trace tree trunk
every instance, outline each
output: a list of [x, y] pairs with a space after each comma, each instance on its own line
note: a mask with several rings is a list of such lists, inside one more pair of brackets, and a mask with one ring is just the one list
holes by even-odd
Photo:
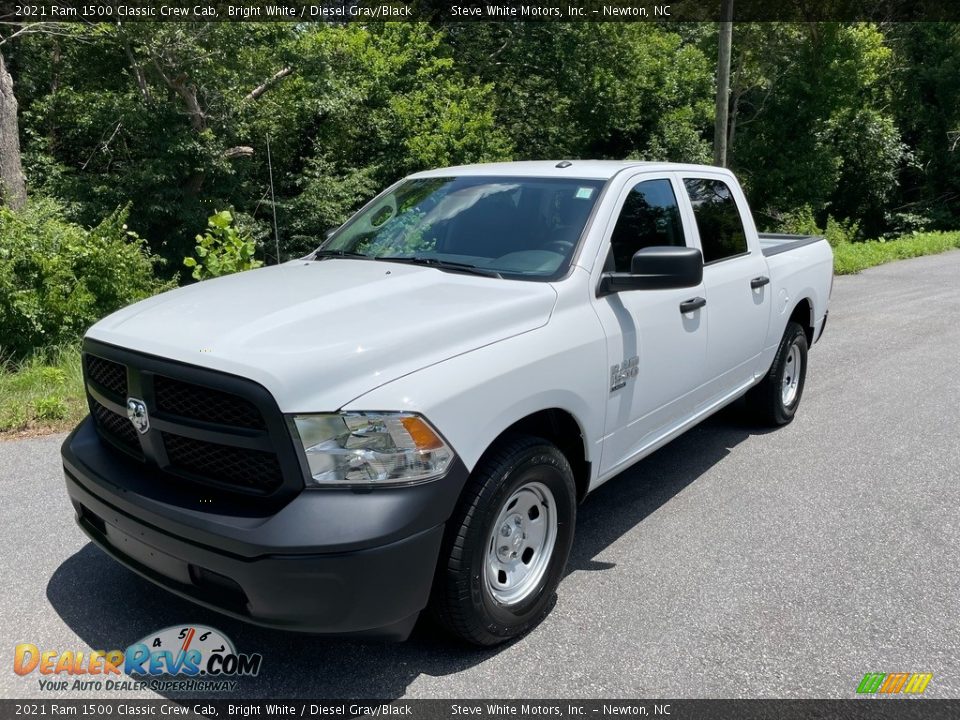
[[14, 209], [20, 209], [26, 202], [26, 189], [20, 151], [18, 117], [18, 106], [13, 87], [13, 80], [6, 67], [2, 53], [0, 53], [0, 204], [5, 204]]
[[723, 21], [719, 23], [719, 38], [715, 116], [714, 153], [714, 165], [725, 167], [727, 158], [728, 129], [728, 113], [731, 57], [733, 0], [723, 0]]
[[726, 154], [724, 161], [732, 157], [734, 152], [735, 137], [739, 108], [739, 103], [742, 93], [738, 91], [734, 93], [729, 115], [729, 128], [727, 136], [727, 145]]

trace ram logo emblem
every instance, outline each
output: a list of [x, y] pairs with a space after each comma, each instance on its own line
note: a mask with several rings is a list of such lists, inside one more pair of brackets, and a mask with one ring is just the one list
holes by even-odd
[[149, 418], [147, 408], [143, 401], [135, 398], [128, 398], [127, 403], [127, 416], [133, 425], [140, 434], [145, 434], [149, 429]]

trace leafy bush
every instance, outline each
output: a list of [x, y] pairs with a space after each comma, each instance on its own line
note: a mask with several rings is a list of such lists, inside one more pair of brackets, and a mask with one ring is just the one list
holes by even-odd
[[782, 216], [778, 228], [779, 232], [799, 234], [818, 235], [824, 236], [833, 247], [846, 243], [857, 242], [860, 238], [860, 227], [858, 222], [851, 220], [838, 220], [828, 214], [825, 228], [821, 228], [817, 223], [812, 209], [808, 204]]
[[811, 235], [822, 235], [823, 231], [818, 225], [814, 216], [813, 210], [810, 205], [803, 205], [797, 209], [783, 215], [778, 224], [778, 231], [784, 233]]
[[823, 233], [830, 245], [835, 248], [840, 245], [857, 242], [861, 239], [860, 227], [859, 222], [850, 219], [843, 221], [837, 220], [828, 215], [826, 227]]
[[158, 281], [154, 274], [154, 266], [161, 261], [150, 255], [143, 240], [126, 227], [130, 206], [117, 209], [94, 228], [87, 229], [65, 220], [60, 206], [53, 200], [41, 198], [33, 201], [20, 213], [0, 207], [0, 356], [18, 358], [27, 355], [31, 350], [71, 341], [79, 337], [94, 322], [123, 306], [172, 286]]
[[185, 266], [193, 268], [192, 275], [197, 281], [252, 269], [262, 266], [262, 262], [254, 258], [256, 245], [248, 230], [237, 228], [234, 224], [232, 214], [228, 211], [220, 211], [208, 218], [208, 227], [205, 234], [196, 236], [196, 257], [186, 257], [183, 262]]

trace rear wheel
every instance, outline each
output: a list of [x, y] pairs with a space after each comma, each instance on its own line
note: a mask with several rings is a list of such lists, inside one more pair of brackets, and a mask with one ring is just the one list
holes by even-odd
[[798, 323], [790, 322], [787, 326], [776, 355], [769, 370], [760, 383], [750, 390], [747, 396], [747, 403], [754, 416], [763, 423], [775, 426], [780, 426], [791, 422], [799, 406], [803, 391], [807, 364], [808, 342], [805, 331]]
[[436, 576], [432, 608], [443, 626], [466, 641], [480, 645], [495, 645], [525, 632], [545, 618], [556, 602], [555, 590], [563, 574], [571, 546], [575, 519], [576, 494], [572, 470], [564, 454], [546, 440], [522, 435], [499, 443], [484, 456], [474, 471], [458, 507], [448, 525]]

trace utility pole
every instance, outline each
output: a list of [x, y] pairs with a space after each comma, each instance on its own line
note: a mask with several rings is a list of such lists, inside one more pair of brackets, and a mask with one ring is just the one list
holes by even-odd
[[717, 83], [715, 107], [714, 159], [714, 165], [725, 167], [727, 163], [727, 158], [730, 72], [731, 60], [733, 4], [734, 0], [723, 0], [722, 7], [722, 19], [719, 23], [718, 59], [717, 68]]

